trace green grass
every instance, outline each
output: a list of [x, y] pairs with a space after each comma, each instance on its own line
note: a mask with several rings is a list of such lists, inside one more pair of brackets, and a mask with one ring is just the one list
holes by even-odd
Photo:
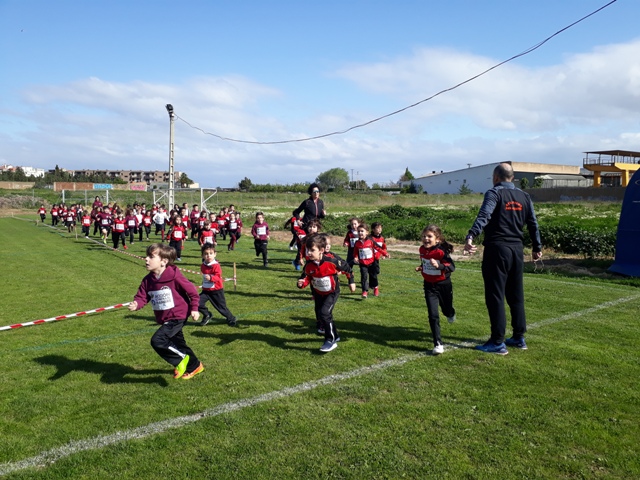
[[[185, 327], [186, 340], [205, 364], [206, 371], [191, 381], [173, 381], [172, 370], [148, 345], [155, 327], [149, 307], [132, 314], [124, 309], [1, 332], [3, 374], [0, 384], [0, 469], [76, 442], [90, 446], [90, 440], [205, 411], [203, 419], [148, 436], [81, 451], [8, 474], [7, 478], [162, 478], [390, 478], [638, 478], [640, 474], [640, 421], [638, 313], [640, 289], [611, 281], [527, 273], [525, 281], [529, 327], [527, 352], [512, 349], [506, 358], [475, 352], [469, 345], [487, 339], [489, 329], [478, 260], [459, 262], [453, 277], [458, 322], [442, 326], [446, 354], [438, 357], [423, 354], [432, 347], [420, 277], [412, 268], [418, 263], [411, 255], [395, 254], [381, 265], [381, 297], [362, 301], [344, 290], [334, 312], [342, 339], [338, 349], [324, 356], [316, 352], [322, 342], [314, 332], [313, 304], [308, 290], [295, 289], [297, 274], [289, 264], [293, 256], [284, 243], [270, 242], [270, 270], [254, 259], [251, 239], [244, 236], [235, 252], [219, 251], [225, 276], [231, 276], [231, 264], [238, 263], [238, 290], [227, 287], [227, 304], [239, 320], [239, 328], [230, 328], [219, 318], [205, 327], [190, 324]], [[142, 261], [91, 242], [23, 219], [0, 219], [3, 234], [0, 327], [130, 301], [145, 273]], [[181, 267], [197, 269], [199, 256], [194, 242], [188, 242]], [[241, 408], [242, 402], [275, 392], [281, 396]], [[135, 243], [128, 252], [142, 256], [146, 244]], [[326, 384], [307, 389], [299, 386], [329, 378]], [[359, 375], [343, 378], [330, 376], [362, 370]], [[386, 361], [396, 362], [383, 368], [365, 370]], [[196, 283], [199, 276], [185, 274]]]

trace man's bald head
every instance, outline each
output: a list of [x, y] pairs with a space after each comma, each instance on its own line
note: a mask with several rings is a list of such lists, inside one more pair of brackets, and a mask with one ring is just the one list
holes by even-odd
[[510, 182], [514, 179], [514, 174], [512, 166], [508, 163], [499, 163], [495, 168], [493, 172], [494, 179], [494, 183], [498, 183], [503, 181]]

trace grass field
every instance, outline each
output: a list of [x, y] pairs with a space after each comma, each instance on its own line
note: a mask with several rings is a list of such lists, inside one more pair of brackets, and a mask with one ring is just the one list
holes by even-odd
[[[205, 327], [187, 324], [184, 337], [205, 364], [205, 372], [190, 381], [172, 380], [172, 368], [161, 360], [148, 344], [156, 327], [150, 307], [134, 313], [121, 309], [0, 332], [0, 358], [4, 368], [0, 383], [0, 475], [9, 478], [118, 478], [129, 479], [184, 478], [245, 479], [318, 478], [385, 479], [408, 478], [640, 478], [639, 289], [604, 279], [572, 278], [529, 271], [525, 276], [529, 330], [527, 351], [512, 350], [506, 357], [482, 354], [471, 347], [486, 340], [489, 330], [478, 260], [459, 262], [453, 277], [457, 322], [442, 325], [445, 353], [437, 358], [427, 353], [432, 348], [420, 275], [413, 271], [417, 258], [400, 252], [381, 264], [381, 296], [364, 301], [344, 290], [334, 312], [342, 341], [332, 353], [320, 355], [309, 291], [295, 289], [297, 275], [290, 264], [293, 254], [284, 242], [270, 242], [270, 268], [265, 270], [252, 252], [252, 240], [243, 236], [235, 253], [220, 249], [219, 259], [228, 278], [234, 261], [238, 270], [238, 291], [227, 286], [227, 303], [239, 321], [239, 328], [228, 327], [220, 317]], [[34, 225], [33, 216], [0, 219], [3, 249], [0, 253], [2, 300], [0, 327], [130, 302], [145, 272], [143, 261], [56, 229]], [[196, 270], [200, 262], [195, 242], [188, 242], [180, 267]], [[147, 243], [135, 243], [127, 252], [142, 256]], [[184, 274], [198, 285], [199, 275]]]

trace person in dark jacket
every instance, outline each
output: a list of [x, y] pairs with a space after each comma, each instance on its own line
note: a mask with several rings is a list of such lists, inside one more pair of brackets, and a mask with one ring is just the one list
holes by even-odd
[[[491, 336], [485, 344], [476, 347], [479, 351], [504, 355], [508, 353], [507, 346], [523, 349], [527, 349], [524, 335], [526, 331], [523, 278], [524, 261], [523, 242], [523, 229], [526, 224], [532, 243], [532, 258], [535, 262], [542, 257], [542, 248], [539, 229], [532, 202], [528, 194], [515, 187], [513, 183], [514, 174], [511, 164], [501, 163], [494, 169], [493, 176], [494, 186], [486, 192], [478, 215], [466, 238], [464, 253], [473, 254], [476, 250], [472, 240], [484, 231], [484, 253], [482, 263], [482, 271], [485, 289], [485, 300], [491, 324]], [[505, 297], [510, 309], [513, 336], [505, 341], [506, 317], [504, 301]]]
[[303, 201], [298, 208], [293, 211], [293, 217], [299, 217], [301, 213], [305, 213], [302, 221], [306, 231], [308, 223], [315, 219], [320, 219], [325, 217], [326, 213], [323, 201], [320, 197], [320, 189], [318, 183], [313, 183], [308, 187], [309, 198]]

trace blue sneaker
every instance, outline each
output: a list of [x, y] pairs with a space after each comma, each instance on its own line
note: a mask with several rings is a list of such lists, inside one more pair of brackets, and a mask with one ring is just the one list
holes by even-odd
[[489, 341], [484, 344], [475, 346], [475, 349], [487, 353], [492, 353], [502, 355], [507, 355], [508, 353], [505, 343], [502, 343], [497, 345], [490, 341]]
[[526, 351], [528, 347], [527, 346], [524, 337], [523, 337], [519, 339], [515, 339], [513, 336], [505, 341], [506, 346], [508, 346], [521, 349]]
[[325, 353], [327, 353], [333, 350], [337, 347], [337, 341], [333, 342], [327, 340], [322, 346], [320, 349], [320, 352]]

